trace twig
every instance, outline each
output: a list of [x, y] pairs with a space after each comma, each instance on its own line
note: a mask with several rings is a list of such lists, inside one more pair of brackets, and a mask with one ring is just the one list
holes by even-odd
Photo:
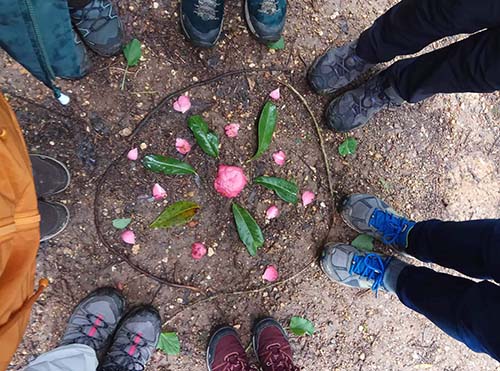
[[124, 72], [121, 84], [121, 90], [123, 91], [125, 87], [126, 78], [128, 71], [128, 66], [129, 68], [128, 63], [127, 65]]

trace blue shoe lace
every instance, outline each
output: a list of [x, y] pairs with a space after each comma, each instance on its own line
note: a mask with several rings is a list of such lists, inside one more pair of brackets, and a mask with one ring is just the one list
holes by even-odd
[[374, 281], [373, 282], [371, 289], [373, 291], [377, 294], [380, 287], [383, 286], [383, 280], [386, 269], [393, 257], [388, 257], [384, 260], [380, 255], [373, 253], [365, 255], [354, 255], [351, 266], [349, 270], [349, 274], [356, 274], [363, 278]]
[[409, 231], [415, 224], [415, 222], [406, 219], [389, 212], [378, 209], [376, 209], [370, 218], [369, 225], [374, 227], [382, 236], [382, 243], [389, 245], [396, 244], [404, 249], [407, 245], [407, 236]]

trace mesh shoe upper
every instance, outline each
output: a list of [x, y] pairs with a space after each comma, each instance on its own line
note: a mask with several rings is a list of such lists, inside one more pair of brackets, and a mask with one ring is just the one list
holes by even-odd
[[251, 32], [260, 40], [264, 42], [275, 41], [279, 40], [285, 24], [286, 18], [287, 3], [286, 0], [245, 0], [245, 17]]
[[248, 371], [255, 369], [249, 365], [248, 358], [235, 330], [231, 327], [224, 327], [217, 330], [210, 339], [207, 351], [207, 367], [209, 371]]

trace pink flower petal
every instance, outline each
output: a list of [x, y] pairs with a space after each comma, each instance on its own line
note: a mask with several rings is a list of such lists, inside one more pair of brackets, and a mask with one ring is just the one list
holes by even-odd
[[226, 136], [231, 138], [236, 137], [238, 136], [238, 132], [240, 128], [240, 125], [238, 124], [229, 124], [224, 127]]
[[158, 184], [156, 184], [158, 183], [154, 184], [152, 192], [154, 199], [158, 201], [164, 199], [167, 195], [165, 189]]
[[277, 270], [275, 266], [274, 265], [271, 265], [267, 266], [263, 275], [262, 278], [267, 281], [272, 282], [276, 281], [278, 279], [279, 275]]
[[122, 241], [128, 244], [135, 244], [135, 235], [133, 231], [129, 230], [125, 230], [121, 235], [121, 237]]
[[176, 148], [179, 153], [183, 154], [187, 154], [191, 149], [191, 145], [187, 140], [180, 138], [176, 138]]
[[306, 206], [310, 204], [314, 201], [315, 198], [315, 194], [314, 193], [309, 191], [305, 191], [302, 195], [302, 200], [303, 206]]
[[282, 166], [284, 165], [286, 160], [286, 156], [284, 152], [283, 151], [280, 151], [273, 153], [272, 157], [277, 165]]
[[128, 152], [127, 157], [129, 160], [133, 161], [137, 160], [138, 156], [138, 149], [136, 148], [134, 148]]
[[274, 205], [273, 205], [269, 207], [266, 212], [266, 219], [272, 219], [278, 217], [280, 214], [280, 212], [278, 208]]
[[198, 260], [200, 259], [207, 254], [207, 250], [203, 243], [195, 242], [197, 243], [193, 243], [191, 249], [191, 254], [193, 259]]
[[173, 109], [178, 112], [184, 113], [188, 111], [191, 107], [191, 103], [189, 97], [185, 95], [181, 95], [173, 104]]
[[276, 89], [271, 92], [270, 92], [269, 96], [274, 100], [276, 100], [280, 99], [280, 89], [278, 88]]
[[219, 165], [217, 176], [214, 182], [214, 186], [217, 192], [226, 197], [231, 198], [237, 197], [246, 185], [247, 183], [247, 179], [242, 169], [236, 166]]

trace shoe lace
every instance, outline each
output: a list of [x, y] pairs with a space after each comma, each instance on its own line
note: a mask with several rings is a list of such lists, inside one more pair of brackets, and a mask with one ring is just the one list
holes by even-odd
[[258, 370], [254, 366], [250, 366], [247, 359], [237, 352], [233, 352], [228, 354], [224, 358], [224, 363], [220, 364], [218, 367], [214, 368], [214, 371], [247, 371]]
[[272, 15], [278, 11], [278, 5], [277, 0], [263, 0], [260, 5], [260, 7], [258, 11], [265, 14]]
[[[102, 316], [97, 316], [91, 313], [87, 313], [85, 316], [88, 322], [86, 324], [78, 326], [75, 331], [71, 331], [67, 334], [71, 337], [73, 343], [88, 345], [94, 349], [98, 350], [104, 345], [102, 340], [109, 335], [108, 329], [109, 325], [102, 319]], [[93, 336], [88, 335], [93, 328], [95, 332]]]
[[379, 209], [376, 209], [373, 213], [369, 221], [369, 225], [374, 227], [382, 236], [382, 242], [389, 245], [394, 244], [402, 232], [406, 230], [410, 225], [412, 223], [407, 220], [392, 213], [386, 212]]
[[370, 280], [374, 280], [371, 288], [377, 295], [378, 289], [382, 286], [383, 288], [383, 280], [386, 268], [392, 259], [392, 257], [388, 257], [384, 260], [377, 254], [372, 253], [365, 255], [354, 255], [352, 263], [348, 274], [356, 274], [363, 278]]
[[289, 354], [285, 352], [283, 348], [279, 343], [267, 345], [266, 348], [266, 353], [263, 360], [265, 365], [271, 369], [271, 371], [299, 371], [299, 368], [293, 364], [293, 361]]
[[106, 25], [106, 20], [110, 20], [117, 18], [117, 14], [113, 14], [113, 8], [110, 2], [105, 2], [101, 0], [94, 0], [86, 6], [73, 13], [73, 17], [79, 21], [75, 23], [81, 33], [85, 36], [93, 32], [99, 31], [103, 27]]
[[204, 20], [205, 21], [213, 21], [218, 19], [217, 14], [217, 8], [220, 4], [215, 0], [198, 0], [197, 4], [195, 4], [195, 9], [194, 13]]
[[[149, 343], [140, 334], [128, 332], [126, 336], [127, 340], [122, 342], [117, 348], [108, 354], [108, 360], [110, 364], [105, 366], [102, 370], [111, 371], [119, 370], [118, 371], [126, 370], [129, 371], [143, 371], [145, 367], [143, 358], [141, 360], [142, 353], [142, 349], [145, 349], [149, 347]], [[130, 354], [127, 348], [129, 348], [132, 343], [136, 349], [135, 355]]]

